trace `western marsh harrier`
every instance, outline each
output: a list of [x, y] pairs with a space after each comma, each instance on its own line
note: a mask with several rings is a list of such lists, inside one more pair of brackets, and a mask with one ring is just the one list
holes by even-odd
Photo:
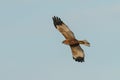
[[59, 31], [65, 38], [65, 39], [62, 43], [70, 46], [72, 52], [73, 58], [74, 60], [80, 62], [84, 62], [84, 59], [85, 55], [83, 50], [80, 46], [79, 44], [82, 44], [86, 46], [90, 46], [90, 43], [86, 40], [77, 40], [74, 35], [74, 34], [63, 21], [59, 18], [55, 16], [53, 17], [52, 17], [55, 28], [59, 30]]

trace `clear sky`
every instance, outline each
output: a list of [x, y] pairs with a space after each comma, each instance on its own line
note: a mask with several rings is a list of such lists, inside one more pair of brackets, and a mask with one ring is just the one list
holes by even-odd
[[[0, 3], [0, 80], [120, 80], [120, 41], [120, 4], [120, 0], [1, 0]], [[57, 16], [61, 18], [69, 27], [74, 33], [77, 39], [87, 39], [91, 43], [91, 47], [80, 46], [84, 49], [86, 55], [84, 63], [80, 63], [76, 62], [72, 59], [72, 55], [69, 46], [63, 45], [61, 42], [65, 39], [54, 27], [51, 16]]]

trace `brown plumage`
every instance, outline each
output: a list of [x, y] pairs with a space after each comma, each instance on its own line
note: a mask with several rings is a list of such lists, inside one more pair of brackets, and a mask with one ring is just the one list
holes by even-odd
[[76, 60], [74, 61], [83, 62], [84, 62], [84, 57], [85, 57], [83, 49], [81, 48], [79, 44], [84, 44], [82, 45], [90, 46], [90, 43], [86, 40], [77, 40], [74, 35], [74, 34], [63, 21], [59, 18], [54, 16], [55, 17], [52, 17], [54, 25], [56, 28], [56, 30], [57, 28], [62, 35], [63, 33], [63, 37], [64, 36], [66, 40], [63, 41], [63, 43], [70, 46], [72, 52], [73, 58], [74, 59]]

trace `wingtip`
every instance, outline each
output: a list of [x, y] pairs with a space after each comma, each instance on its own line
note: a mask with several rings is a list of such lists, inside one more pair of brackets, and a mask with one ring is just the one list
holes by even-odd
[[82, 62], [80, 63], [84, 62], [84, 57], [79, 57], [75, 58], [73, 57], [74, 60], [78, 62]]
[[63, 21], [58, 17], [54, 16], [52, 17], [54, 26], [57, 28], [56, 26], [58, 25], [62, 25], [63, 23]]

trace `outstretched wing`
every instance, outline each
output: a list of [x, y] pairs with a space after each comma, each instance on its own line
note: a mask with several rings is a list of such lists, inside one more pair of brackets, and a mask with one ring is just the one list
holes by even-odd
[[70, 46], [72, 52], [73, 58], [74, 60], [80, 62], [84, 62], [84, 55], [85, 57], [83, 49], [79, 46], [81, 45], [74, 45], [76, 46], [72, 45], [74, 46]]
[[60, 18], [53, 16], [55, 17], [52, 17], [54, 25], [63, 35], [66, 39], [74, 39], [75, 37], [73, 32], [68, 28], [66, 24], [64, 24], [64, 23]]

